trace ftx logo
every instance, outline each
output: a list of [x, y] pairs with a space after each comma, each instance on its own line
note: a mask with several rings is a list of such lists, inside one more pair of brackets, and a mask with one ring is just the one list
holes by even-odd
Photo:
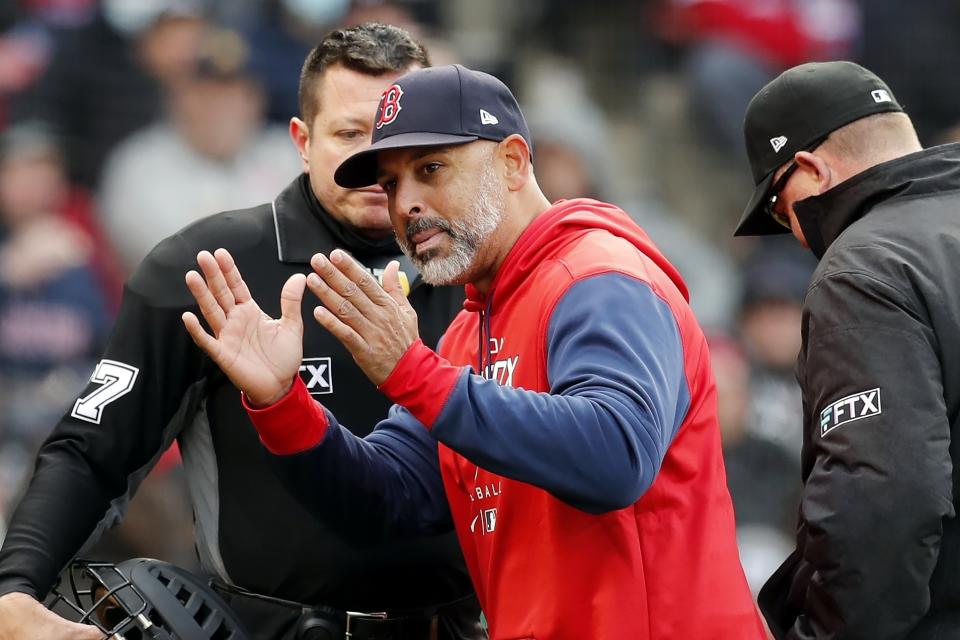
[[312, 395], [324, 395], [333, 393], [333, 386], [331, 365], [331, 361], [330, 357], [317, 357], [315, 358], [305, 358], [299, 368], [300, 375], [307, 387], [308, 392]]
[[856, 393], [840, 399], [827, 406], [820, 414], [820, 434], [823, 438], [831, 431], [847, 423], [881, 414], [880, 388], [876, 388], [868, 391]]

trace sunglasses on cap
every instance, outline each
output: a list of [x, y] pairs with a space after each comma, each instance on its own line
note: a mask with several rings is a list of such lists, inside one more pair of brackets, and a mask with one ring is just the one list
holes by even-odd
[[791, 229], [791, 224], [788, 216], [784, 213], [778, 212], [775, 207], [781, 192], [789, 179], [799, 166], [794, 160], [775, 182], [771, 189], [771, 194], [765, 206], [765, 212], [779, 224], [787, 229]]

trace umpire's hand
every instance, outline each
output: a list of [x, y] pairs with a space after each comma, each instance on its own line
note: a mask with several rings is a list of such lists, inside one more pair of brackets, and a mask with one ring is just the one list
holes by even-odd
[[317, 253], [310, 262], [315, 272], [307, 276], [307, 284], [311, 290], [325, 305], [316, 307], [314, 315], [317, 321], [340, 340], [369, 379], [378, 386], [384, 382], [410, 346], [419, 339], [417, 316], [406, 297], [398, 275], [399, 263], [391, 260], [384, 271], [382, 288], [369, 272], [345, 252], [338, 249], [331, 252], [329, 259]]
[[275, 320], [266, 315], [252, 298], [231, 255], [224, 249], [219, 249], [213, 254], [203, 250], [196, 258], [204, 276], [193, 270], [186, 274], [186, 283], [212, 333], [207, 333], [194, 313], [184, 312], [182, 319], [193, 340], [224, 372], [255, 407], [271, 404], [282, 398], [290, 389], [301, 365], [303, 327], [300, 308], [305, 286], [304, 274], [292, 275], [282, 287], [280, 305], [282, 318]]
[[11, 592], [0, 597], [0, 640], [100, 640], [105, 636], [94, 626], [76, 624], [63, 619], [47, 609], [32, 596], [22, 593]]

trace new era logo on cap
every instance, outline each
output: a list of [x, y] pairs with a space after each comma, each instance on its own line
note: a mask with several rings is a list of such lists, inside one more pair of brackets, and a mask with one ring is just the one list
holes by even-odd
[[784, 147], [788, 140], [788, 138], [784, 136], [779, 136], [769, 140], [774, 150], [774, 152], [778, 152]]
[[499, 124], [499, 120], [494, 116], [492, 114], [481, 108], [479, 111], [481, 124], [486, 125], [494, 125]]
[[891, 102], [893, 101], [889, 93], [885, 90], [881, 89], [878, 89], [871, 92], [873, 98], [876, 103]]

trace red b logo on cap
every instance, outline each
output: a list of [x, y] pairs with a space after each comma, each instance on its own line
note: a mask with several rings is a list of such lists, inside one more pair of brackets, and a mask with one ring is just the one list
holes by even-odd
[[385, 125], [391, 124], [396, 118], [402, 108], [399, 102], [403, 92], [399, 85], [394, 84], [383, 93], [381, 100], [380, 115], [375, 128], [380, 129]]

